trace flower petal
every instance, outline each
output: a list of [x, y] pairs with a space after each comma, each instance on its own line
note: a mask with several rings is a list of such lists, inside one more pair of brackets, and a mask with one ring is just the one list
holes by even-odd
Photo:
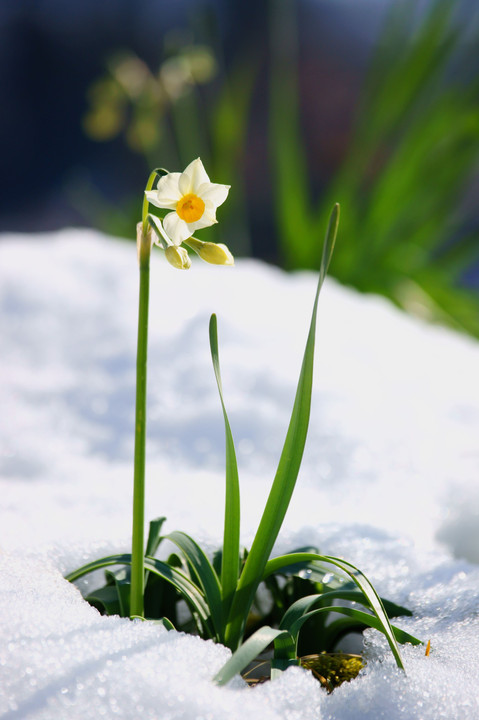
[[156, 202], [152, 201], [157, 207], [171, 209], [175, 209], [177, 203], [181, 197], [181, 193], [179, 189], [179, 182], [181, 175], [180, 173], [168, 173], [168, 174], [160, 178], [157, 185], [156, 198]]
[[231, 186], [213, 183], [205, 184], [198, 189], [197, 193], [205, 202], [210, 201], [214, 206], [216, 208], [226, 200], [229, 190]]
[[174, 245], [178, 246], [193, 234], [194, 230], [190, 230], [191, 224], [188, 224], [178, 216], [177, 212], [171, 212], [166, 215], [163, 221], [163, 226], [167, 234], [170, 238]]
[[205, 209], [202, 218], [209, 219], [210, 224], [217, 223], [216, 216], [216, 208], [214, 204], [209, 200], [205, 200]]
[[209, 178], [205, 170], [202, 162], [200, 158], [197, 158], [189, 164], [179, 179], [179, 188], [181, 195], [185, 195], [189, 193], [193, 193], [198, 194], [197, 190], [201, 185], [206, 183], [210, 184]]
[[207, 206], [201, 218], [197, 221], [187, 224], [191, 235], [198, 230], [215, 224], [217, 223], [214, 208], [210, 210]]
[[157, 191], [145, 191], [145, 195], [149, 203], [153, 204], [157, 207], [163, 207], [158, 204], [157, 193]]

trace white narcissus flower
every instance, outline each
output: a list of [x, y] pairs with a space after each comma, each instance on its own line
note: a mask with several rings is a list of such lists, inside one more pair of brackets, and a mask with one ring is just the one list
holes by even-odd
[[216, 223], [216, 210], [226, 199], [231, 186], [211, 183], [200, 158], [197, 158], [189, 164], [183, 173], [168, 173], [159, 179], [156, 190], [144, 191], [148, 201], [159, 208], [173, 210], [163, 218], [163, 226], [174, 245], [178, 246], [194, 234], [198, 230]]

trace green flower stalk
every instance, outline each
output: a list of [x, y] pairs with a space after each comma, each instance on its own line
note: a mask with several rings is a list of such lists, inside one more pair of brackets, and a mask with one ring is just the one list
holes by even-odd
[[[145, 484], [146, 415], [147, 367], [150, 260], [152, 244], [152, 232], [146, 221], [148, 203], [145, 198], [143, 203], [142, 222], [137, 225], [137, 245], [139, 268], [139, 303], [137, 349], [136, 381], [135, 432], [132, 547], [131, 583], [130, 596], [130, 617], [143, 617], [144, 573], [144, 508]], [[148, 180], [147, 189], [151, 188], [157, 173], [153, 172]]]
[[[181, 173], [171, 173], [157, 168], [150, 174], [143, 198], [142, 221], [137, 226], [137, 247], [139, 267], [139, 299], [136, 382], [134, 473], [130, 603], [130, 617], [144, 617], [144, 584], [145, 580], [144, 539], [145, 472], [148, 332], [150, 260], [153, 242], [165, 250], [165, 257], [172, 266], [178, 269], [190, 269], [191, 263], [188, 251], [180, 245], [185, 242], [206, 262], [223, 265], [234, 265], [234, 258], [226, 246], [203, 242], [190, 236], [197, 230], [216, 223], [216, 209], [227, 197], [230, 186], [211, 183], [201, 161], [198, 157]], [[149, 213], [149, 203], [170, 211], [163, 220]], [[157, 190], [152, 190], [154, 182], [158, 177]]]
[[140, 267], [139, 305], [136, 378], [135, 442], [134, 459], [133, 525], [132, 538], [132, 557], [130, 607], [130, 615], [143, 617], [144, 551], [144, 511], [145, 475], [146, 417], [147, 359], [149, 292], [149, 271], [150, 251], [143, 247], [147, 244], [149, 232], [145, 233], [141, 230], [142, 241]]

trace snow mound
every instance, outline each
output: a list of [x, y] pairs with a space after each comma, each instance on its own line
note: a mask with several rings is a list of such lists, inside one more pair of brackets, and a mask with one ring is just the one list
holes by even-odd
[[[364, 569], [382, 595], [408, 606], [415, 614], [396, 623], [433, 645], [428, 658], [422, 646], [404, 648], [407, 676], [397, 670], [381, 636], [371, 630], [365, 634], [367, 665], [356, 680], [327, 695], [308, 672], [293, 667], [277, 681], [249, 690], [238, 677], [226, 688], [216, 688], [210, 680], [229, 655], [225, 648], [148, 623], [101, 617], [61, 575], [91, 558], [128, 549], [131, 523], [132, 447], [138, 278], [135, 246], [91, 232], [70, 230], [41, 236], [3, 236], [0, 242], [0, 496], [1, 512], [0, 535], [0, 715], [3, 720], [87, 720], [94, 718], [216, 720], [232, 718], [307, 720], [403, 720], [476, 720], [479, 715], [479, 567], [479, 494], [476, 487], [479, 464], [479, 345], [473, 340], [407, 317], [381, 298], [360, 295], [327, 280], [321, 297], [310, 434], [297, 487], [276, 551], [314, 543], [325, 553], [342, 556]], [[242, 498], [242, 541], [250, 544], [266, 499], [287, 428], [317, 281], [314, 273], [289, 274], [255, 261], [239, 261], [235, 268], [216, 268], [197, 262], [187, 274], [172, 269], [155, 249], [152, 259], [147, 470], [147, 517], [168, 516], [167, 528], [189, 531], [211, 552], [221, 543], [224, 451], [223, 423], [209, 354], [208, 319], [217, 312], [224, 393], [238, 452]]]

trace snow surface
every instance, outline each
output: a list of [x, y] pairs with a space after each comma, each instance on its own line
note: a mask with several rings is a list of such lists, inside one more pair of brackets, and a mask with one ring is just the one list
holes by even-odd
[[[381, 298], [360, 295], [327, 280], [320, 302], [314, 393], [309, 438], [295, 495], [277, 546], [279, 552], [314, 543], [326, 554], [340, 555], [365, 570], [383, 596], [412, 608], [415, 616], [396, 623], [433, 645], [429, 658], [421, 647], [403, 649], [408, 675], [398, 672], [381, 636], [370, 630], [365, 637], [368, 665], [356, 680], [327, 695], [307, 671], [292, 668], [277, 681], [249, 690], [238, 677], [227, 688], [215, 688], [210, 679], [230, 655], [226, 648], [148, 624], [99, 615], [61, 575], [89, 559], [130, 548], [132, 448], [138, 278], [134, 245], [91, 232], [70, 230], [39, 236], [3, 236], [0, 240], [0, 578], [0, 717], [5, 720], [42, 719], [154, 718], [164, 720], [285, 719], [386, 720], [476, 720], [479, 716], [479, 443], [479, 347], [476, 341], [407, 317]], [[167, 529], [189, 531], [211, 552], [221, 543], [224, 451], [223, 422], [209, 354], [208, 319], [217, 312], [224, 392], [238, 451], [242, 494], [242, 542], [250, 544], [275, 470], [289, 418], [317, 281], [313, 273], [288, 274], [255, 261], [239, 261], [234, 269], [195, 264], [187, 274], [172, 269], [155, 249], [152, 261], [149, 373], [149, 437], [147, 451], [147, 517], [168, 516]]]

